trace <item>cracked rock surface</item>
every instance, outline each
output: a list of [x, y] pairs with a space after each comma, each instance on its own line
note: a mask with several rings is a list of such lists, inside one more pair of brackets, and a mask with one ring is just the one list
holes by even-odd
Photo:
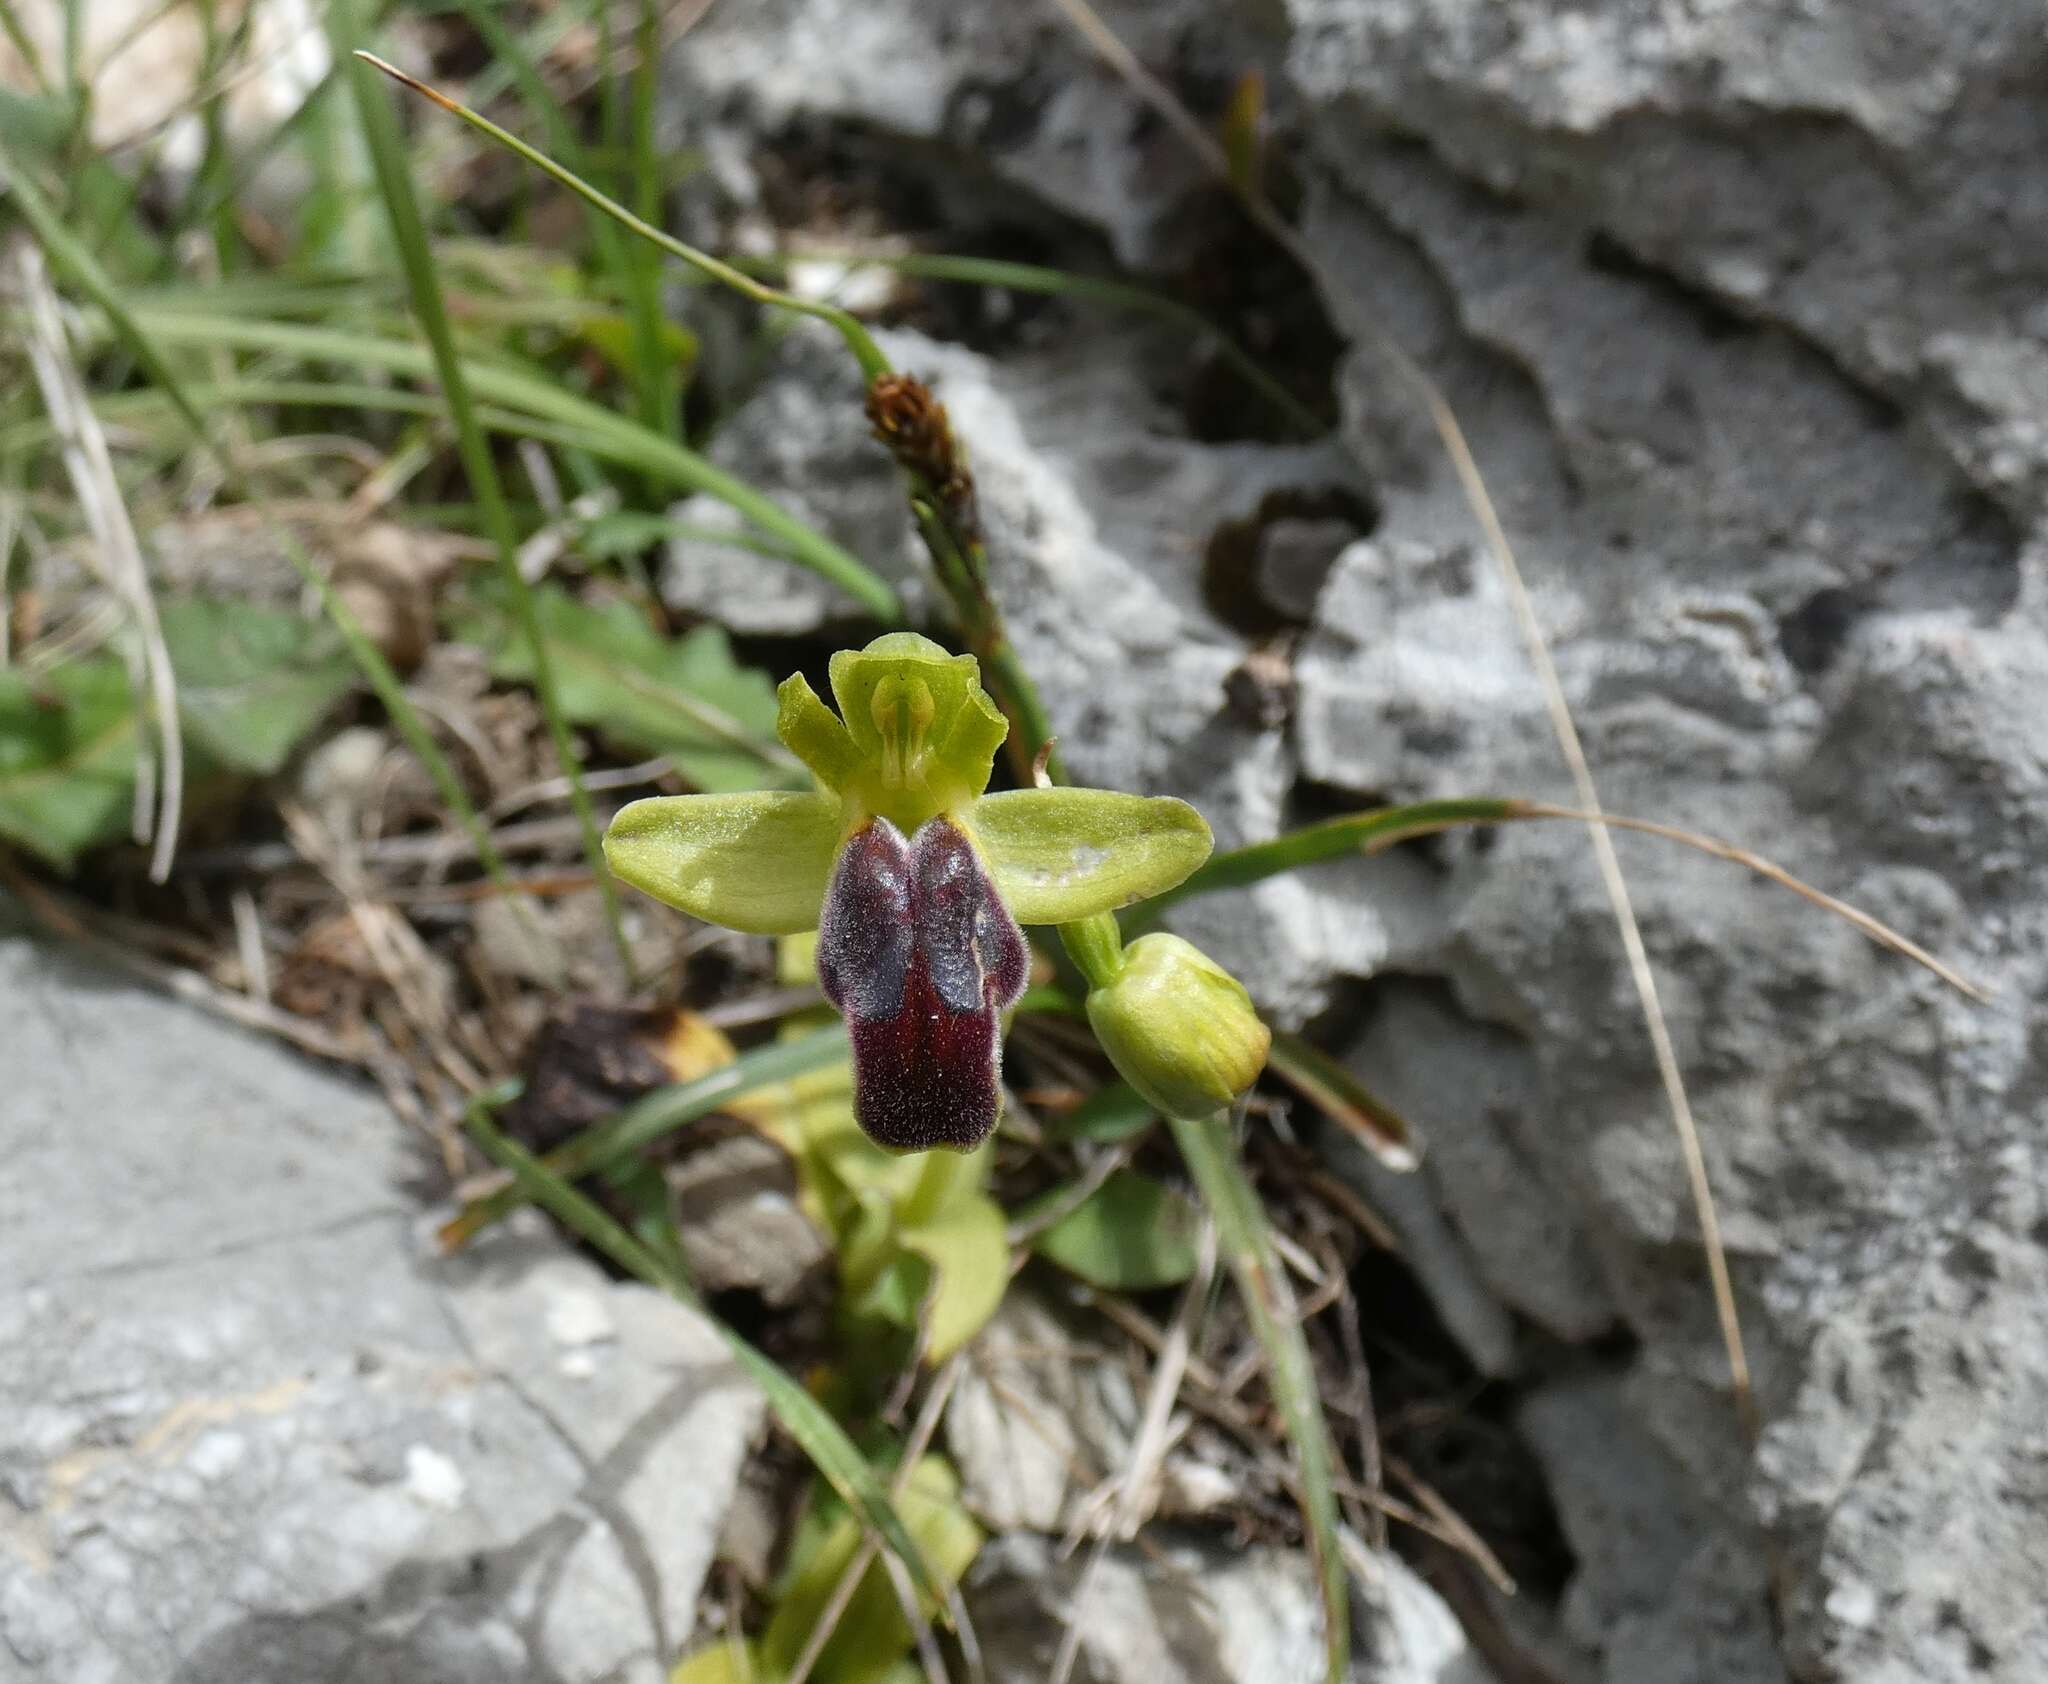
[[[1520, 1390], [1519, 1431], [1542, 1465], [1575, 1564], [1544, 1663], [1570, 1684], [2031, 1684], [2047, 1675], [2048, 1302], [2048, 546], [2048, 45], [2037, 9], [1991, 0], [1244, 0], [1127, 0], [1103, 9], [1145, 63], [1211, 118], [1241, 71], [1261, 68], [1296, 219], [1329, 282], [1320, 302], [1340, 336], [1341, 462], [1269, 450], [1251, 491], [1238, 447], [1190, 440], [1143, 332], [1070, 306], [1054, 330], [999, 346], [894, 345], [953, 405], [988, 499], [999, 588], [1077, 775], [1196, 799], [1227, 842], [1367, 802], [1486, 792], [1571, 800], [1504, 593], [1440, 450], [1374, 338], [1393, 335], [1449, 395], [1511, 532], [1609, 807], [1736, 839], [1929, 944], [1998, 991], [1984, 1009], [1735, 867], [1635, 836], [1619, 842], [1699, 1115], [1756, 1370], [1765, 1432], [1754, 1450], [1737, 1430], [1675, 1142], [1584, 834], [1535, 824], [1335, 866], [1176, 914], [1286, 1025], [1319, 1024], [1428, 1131], [1425, 1175], [1386, 1199], [1439, 1314], [1477, 1371]], [[748, 148], [822, 130], [912, 173], [949, 209], [948, 239], [1029, 225], [1069, 259], [1171, 283], [1208, 227], [1210, 265], [1260, 262], [1248, 230], [1220, 240], [1170, 139], [1039, 5], [768, 0], [714, 11], [676, 56], [675, 78], [749, 216]], [[1283, 682], [1248, 688], [1259, 636], [1201, 584], [1216, 533], [1276, 488], [1326, 490], [1335, 473], [1367, 517], [1358, 531], [1264, 543], [1250, 575], [1283, 609]]]
[[535, 1225], [513, 1225], [455, 1261], [438, 1259], [408, 1184], [425, 1171], [383, 1106], [280, 1050], [0, 929], [0, 1019], [7, 1027], [7, 1096], [0, 1117], [0, 1644], [0, 1676], [28, 1684], [382, 1684], [386, 1681], [659, 1680], [690, 1634], [697, 1594], [763, 1405], [705, 1322], [651, 1290], [611, 1281]]

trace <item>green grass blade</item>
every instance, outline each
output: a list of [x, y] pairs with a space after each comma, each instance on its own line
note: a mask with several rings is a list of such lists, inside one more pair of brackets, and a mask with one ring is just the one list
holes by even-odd
[[1329, 431], [1329, 425], [1299, 400], [1226, 333], [1197, 310], [1174, 299], [1129, 283], [1027, 263], [946, 254], [914, 253], [896, 255], [819, 252], [795, 253], [777, 261], [779, 265], [811, 257], [852, 267], [875, 266], [915, 278], [961, 283], [1084, 300], [1153, 316], [1174, 323], [1213, 345], [1221, 358], [1305, 439], [1321, 438]]
[[705, 275], [756, 301], [826, 321], [841, 333], [869, 381], [892, 372], [891, 365], [864, 326], [846, 310], [807, 300], [761, 283], [740, 270], [669, 235], [609, 197], [581, 177], [485, 117], [373, 55], [358, 52], [358, 58], [409, 87], [544, 172], [632, 232]]
[[[549, 1172], [570, 1180], [617, 1163], [688, 1123], [759, 1090], [819, 1070], [849, 1056], [844, 1026], [837, 1023], [796, 1039], [771, 1043], [742, 1053], [735, 1061], [692, 1081], [657, 1090], [575, 1136], [545, 1157]], [[456, 1248], [527, 1201], [528, 1191], [518, 1183], [466, 1204], [440, 1231], [443, 1247]]]
[[1333, 818], [1295, 830], [1276, 839], [1217, 853], [1179, 886], [1143, 904], [1142, 916], [1148, 922], [1170, 905], [1192, 896], [1250, 885], [1294, 869], [1465, 824], [1501, 823], [1529, 816], [1527, 803], [1518, 799], [1490, 797], [1419, 802]]
[[[579, 139], [546, 85], [526, 44], [505, 25], [500, 16], [501, 0], [458, 0], [459, 8], [490, 53], [493, 66], [515, 85], [525, 106], [547, 131], [549, 147], [572, 169], [589, 174]], [[600, 267], [611, 276], [622, 297], [630, 296], [633, 283], [632, 261], [614, 223], [593, 209], [587, 219]]]
[[[661, 435], [673, 434], [679, 423], [679, 387], [663, 348], [662, 265], [657, 249], [644, 243], [633, 246], [631, 301], [636, 395], [641, 423]], [[656, 143], [656, 100], [659, 63], [659, 10], [654, 0], [639, 0], [630, 107], [631, 184], [635, 215], [649, 226], [657, 225], [661, 213], [662, 169]]]
[[1327, 1684], [1342, 1684], [1348, 1675], [1350, 1619], [1346, 1571], [1339, 1546], [1334, 1450], [1308, 1346], [1272, 1245], [1265, 1212], [1245, 1172], [1226, 1115], [1200, 1119], [1168, 1118], [1173, 1134], [1216, 1227], [1220, 1249], [1238, 1287], [1265, 1355], [1269, 1383], [1297, 1456], [1300, 1502], [1324, 1604]]
[[[519, 569], [517, 538], [486, 434], [475, 414], [393, 110], [382, 89], [360, 58], [349, 64], [356, 107], [418, 319], [433, 351], [437, 374], [453, 420], [466, 473], [482, 509], [486, 534], [497, 551], [501, 575], [530, 645], [534, 672], [534, 687], [561, 767], [567, 777], [587, 863], [602, 893], [608, 927], [630, 986], [637, 970], [626, 934], [617, 886], [606, 868], [592, 802], [583, 778], [581, 758], [561, 704], [530, 588]], [[357, 35], [353, 0], [332, 0], [328, 19], [338, 61], [355, 50]]]
[[909, 1570], [921, 1591], [943, 1607], [946, 1595], [889, 1497], [885, 1484], [835, 1419], [786, 1371], [707, 1310], [689, 1281], [667, 1260], [632, 1236], [610, 1216], [496, 1128], [480, 1105], [471, 1105], [467, 1125], [483, 1151], [556, 1218], [625, 1269], [702, 1313], [729, 1346], [736, 1360], [761, 1387], [776, 1418], [832, 1488]]
[[[476, 395], [571, 431], [579, 447], [612, 461], [659, 475], [676, 486], [714, 496], [787, 545], [792, 560], [830, 581], [885, 623], [901, 622], [901, 603], [890, 586], [850, 554], [747, 484], [675, 441], [650, 432], [635, 421], [516, 368], [474, 357], [461, 362], [461, 371]], [[374, 367], [409, 378], [434, 379], [436, 364], [425, 349], [411, 342], [294, 323], [215, 315], [187, 308], [142, 307], [133, 316], [160, 344], [228, 344], [354, 368]], [[527, 427], [525, 435], [548, 440], [548, 431]]]

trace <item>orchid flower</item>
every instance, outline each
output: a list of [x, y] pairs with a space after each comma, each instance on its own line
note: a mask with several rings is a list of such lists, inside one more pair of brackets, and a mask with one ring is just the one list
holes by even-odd
[[1019, 924], [1071, 924], [1165, 891], [1186, 878], [1209, 854], [1213, 838], [1198, 812], [1179, 800], [1061, 787], [985, 793], [1009, 724], [981, 687], [975, 657], [950, 655], [922, 635], [896, 632], [830, 660], [836, 715], [799, 674], [781, 685], [777, 735], [816, 777], [815, 791], [688, 795], [637, 800], [616, 815], [604, 843], [615, 876], [689, 915], [745, 932], [784, 934], [816, 929], [819, 982], [851, 1031], [857, 1120], [875, 1141], [893, 1149], [973, 1148], [991, 1132], [1000, 1109], [1000, 1016], [1023, 992], [1030, 957]]

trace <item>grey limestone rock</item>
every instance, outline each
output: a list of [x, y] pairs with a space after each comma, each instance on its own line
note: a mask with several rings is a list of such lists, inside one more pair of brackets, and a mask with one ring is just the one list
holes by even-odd
[[286, 1053], [14, 936], [0, 935], [0, 1016], [8, 1024], [6, 1097], [0, 1111], [0, 1498], [0, 1676], [30, 1684], [270, 1683], [659, 1680], [691, 1634], [697, 1594], [763, 1405], [705, 1322], [649, 1289], [611, 1281], [535, 1224], [516, 1223], [452, 1262], [438, 1259], [411, 1186], [421, 1167], [383, 1106]]
[[[1070, 1615], [1083, 1632], [1075, 1676], [1092, 1684], [1313, 1684], [1324, 1677], [1320, 1606], [1312, 1573], [1303, 1554], [1266, 1547], [1226, 1551], [1182, 1540], [1148, 1552], [1122, 1547], [1107, 1550], [1089, 1582], [1086, 1550], [1060, 1561], [1048, 1539], [1016, 1531], [986, 1545], [968, 1579], [967, 1600], [987, 1651], [991, 1684], [1034, 1684], [1048, 1676]], [[1373, 1555], [1363, 1581], [1361, 1633], [1351, 1675], [1354, 1684], [1494, 1684], [1494, 1677], [1442, 1602], [1396, 1556]]]
[[[1422, 1271], [1488, 1373], [1618, 1327], [1591, 1362], [1616, 1383], [1565, 1406], [1536, 1383], [1525, 1418], [1582, 1561], [1562, 1622], [1615, 1684], [1791, 1677], [1803, 1684], [2034, 1684], [2048, 1669], [2038, 1585], [2048, 1545], [2040, 1402], [2048, 1099], [2048, 307], [2043, 20], [2002, 0], [1591, 0], [1289, 0], [1225, 9], [1158, 0], [1109, 12], [1146, 64], [1214, 112], [1218, 64], [1268, 69], [1271, 112], [1347, 356], [1337, 379], [1356, 488], [1377, 516], [1333, 561], [1268, 554], [1253, 577], [1267, 597], [1315, 608], [1294, 652], [1291, 721], [1248, 724], [1228, 703], [1252, 650], [1200, 594], [1194, 562], [1214, 506], [1170, 490], [1173, 448], [1112, 397], [1137, 362], [1099, 341], [1065, 372], [1042, 357], [930, 351], [983, 475], [1007, 608], [1083, 775], [1196, 798], [1231, 841], [1342, 802], [1488, 792], [1571, 799], [1505, 598], [1436, 441], [1376, 342], [1390, 334], [1440, 383], [1464, 425], [1516, 547], [1609, 807], [1735, 839], [1900, 926], [1998, 989], [1986, 1010], [1733, 866], [1634, 836], [1620, 842], [1718, 1189], [1767, 1430], [1754, 1454], [1736, 1430], [1677, 1149], [1585, 836], [1566, 824], [1443, 839], [1422, 856], [1336, 866], [1183, 916], [1282, 1022], [1357, 1022], [1357, 1068], [1403, 1092], [1437, 1152], [1405, 1196], [1443, 1261]], [[696, 75], [740, 127], [809, 122], [917, 143], [925, 172], [986, 183], [1098, 227], [1125, 262], [1159, 262], [1186, 178], [1154, 176], [1154, 131], [1103, 125], [1118, 102], [1031, 7], [864, 6], [833, 74], [810, 70], [831, 0], [781, 0], [771, 26], [724, 11]], [[1607, 1559], [1615, 1483], [1670, 1492], [1685, 1535], [1657, 1544], [1657, 1595]], [[1188, 542], [1131, 541], [1132, 514], [1168, 503]], [[1077, 120], [1096, 128], [1065, 170], [1041, 154]], [[1087, 84], [1055, 109], [1018, 92]]]

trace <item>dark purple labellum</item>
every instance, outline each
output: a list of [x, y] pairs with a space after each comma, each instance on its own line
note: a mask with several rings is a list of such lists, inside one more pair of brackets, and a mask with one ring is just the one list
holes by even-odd
[[975, 1147], [992, 1131], [999, 1111], [999, 1013], [1023, 992], [1029, 956], [1021, 933], [961, 830], [942, 818], [931, 819], [909, 841], [887, 820], [877, 818], [843, 847], [826, 897], [819, 931], [817, 966], [824, 993], [848, 1020], [853, 1050], [856, 1116], [864, 1131], [881, 1145], [900, 1150]]

